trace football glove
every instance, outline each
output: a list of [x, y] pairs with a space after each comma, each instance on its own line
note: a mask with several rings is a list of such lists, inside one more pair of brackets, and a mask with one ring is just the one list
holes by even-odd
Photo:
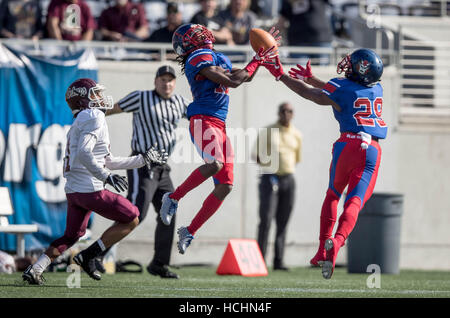
[[280, 31], [278, 30], [274, 27], [272, 27], [269, 32], [275, 40], [277, 42], [277, 46], [281, 46], [282, 36], [278, 36], [278, 35]]
[[265, 50], [264, 48], [260, 48], [257, 54], [255, 54], [253, 58], [248, 64], [245, 68], [246, 69], [250, 77], [252, 76], [259, 66], [265, 62], [267, 60], [274, 58], [275, 56], [274, 52], [275, 46]]
[[152, 162], [153, 164], [162, 165], [166, 163], [168, 159], [168, 154], [164, 149], [160, 151], [153, 146], [152, 146], [144, 153], [142, 155], [144, 159], [146, 165], [148, 169], [151, 169]]
[[280, 80], [281, 76], [285, 74], [284, 73], [282, 65], [278, 55], [273, 58], [262, 63], [267, 70], [274, 76], [277, 81]]
[[106, 178], [105, 183], [106, 184], [108, 184], [112, 186], [115, 190], [119, 192], [124, 191], [128, 189], [128, 183], [126, 179], [126, 177], [118, 175], [119, 174], [111, 174]]
[[303, 67], [299, 64], [297, 64], [297, 68], [291, 68], [289, 71], [290, 78], [291, 77], [297, 79], [303, 80], [314, 77], [313, 76], [311, 66], [311, 62], [309, 59], [306, 65], [306, 68]]

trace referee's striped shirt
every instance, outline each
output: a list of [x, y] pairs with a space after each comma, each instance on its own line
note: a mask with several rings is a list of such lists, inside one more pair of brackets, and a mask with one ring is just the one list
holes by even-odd
[[174, 149], [176, 141], [176, 135], [175, 131], [178, 123], [181, 118], [186, 116], [186, 111], [190, 102], [180, 95], [175, 94], [169, 99], [162, 98], [157, 94], [155, 90], [146, 90], [142, 91], [135, 91], [122, 98], [118, 103], [120, 108], [125, 112], [133, 112], [133, 129], [131, 145], [133, 152], [144, 152], [152, 146], [156, 145], [159, 150], [164, 150], [170, 155]]

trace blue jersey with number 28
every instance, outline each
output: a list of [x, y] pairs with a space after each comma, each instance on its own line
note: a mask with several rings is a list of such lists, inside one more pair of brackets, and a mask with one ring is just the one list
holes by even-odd
[[379, 138], [385, 138], [387, 134], [387, 126], [382, 117], [383, 91], [382, 86], [378, 83], [371, 87], [361, 85], [346, 78], [333, 78], [325, 85], [322, 90], [332, 100], [341, 107], [341, 113], [333, 108], [334, 115], [340, 126], [340, 132], [354, 132], [352, 133], [364, 132]]
[[225, 122], [227, 116], [229, 103], [228, 88], [212, 81], [198, 73], [204, 68], [212, 66], [219, 66], [227, 71], [231, 71], [232, 67], [230, 60], [224, 55], [209, 49], [200, 49], [191, 53], [186, 61], [185, 68], [185, 73], [189, 83], [193, 97], [193, 102], [187, 107], [187, 117], [189, 118], [194, 115], [204, 115], [213, 116]]

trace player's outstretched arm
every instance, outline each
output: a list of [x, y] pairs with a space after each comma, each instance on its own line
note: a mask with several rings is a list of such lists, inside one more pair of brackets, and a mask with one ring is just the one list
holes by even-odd
[[317, 88], [307, 85], [302, 81], [291, 77], [284, 73], [282, 65], [280, 61], [279, 56], [277, 56], [269, 61], [264, 62], [263, 64], [270, 73], [274, 76], [276, 80], [282, 82], [289, 88], [296, 93], [304, 98], [312, 101], [319, 105], [329, 105], [333, 106], [336, 110], [340, 111], [341, 110], [340, 106], [330, 99], [327, 95], [323, 93], [321, 88]]
[[310, 100], [319, 105], [329, 105], [333, 106], [336, 110], [340, 111], [341, 110], [340, 106], [330, 99], [327, 95], [323, 93], [321, 88], [311, 87], [307, 85], [301, 81], [293, 78], [283, 73], [279, 80], [285, 84], [289, 88], [296, 93], [306, 99]]
[[228, 87], [236, 88], [249, 78], [248, 73], [243, 69], [235, 71], [232, 73], [228, 72], [224, 69], [218, 66], [209, 66], [211, 67], [206, 67], [202, 69], [199, 73], [215, 83]]
[[118, 103], [115, 103], [112, 109], [108, 109], [105, 114], [106, 116], [115, 114], [123, 112], [123, 111], [120, 107]]
[[199, 71], [199, 73], [214, 82], [225, 86], [235, 88], [239, 86], [246, 81], [251, 80], [259, 66], [263, 64], [267, 60], [273, 58], [273, 51], [275, 47], [273, 47], [266, 50], [262, 48], [260, 50], [253, 58], [244, 69], [234, 69], [230, 72], [218, 66], [214, 66], [206, 67]]

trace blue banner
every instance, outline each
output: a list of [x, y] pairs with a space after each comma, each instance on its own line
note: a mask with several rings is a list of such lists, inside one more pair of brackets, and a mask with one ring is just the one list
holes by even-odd
[[[92, 50], [85, 50], [57, 57], [36, 57], [4, 45], [0, 44], [0, 184], [9, 188], [15, 213], [9, 217], [9, 224], [36, 224], [40, 227], [37, 233], [26, 235], [25, 250], [45, 248], [55, 239], [63, 235], [65, 228], [67, 202], [64, 191], [65, 180], [62, 175], [62, 164], [66, 143], [66, 134], [73, 120], [71, 112], [65, 101], [65, 93], [68, 86], [75, 80], [82, 77], [87, 77], [97, 80], [98, 74], [98, 65]], [[16, 251], [16, 237], [11, 234], [0, 233], [0, 249], [8, 251]]]

